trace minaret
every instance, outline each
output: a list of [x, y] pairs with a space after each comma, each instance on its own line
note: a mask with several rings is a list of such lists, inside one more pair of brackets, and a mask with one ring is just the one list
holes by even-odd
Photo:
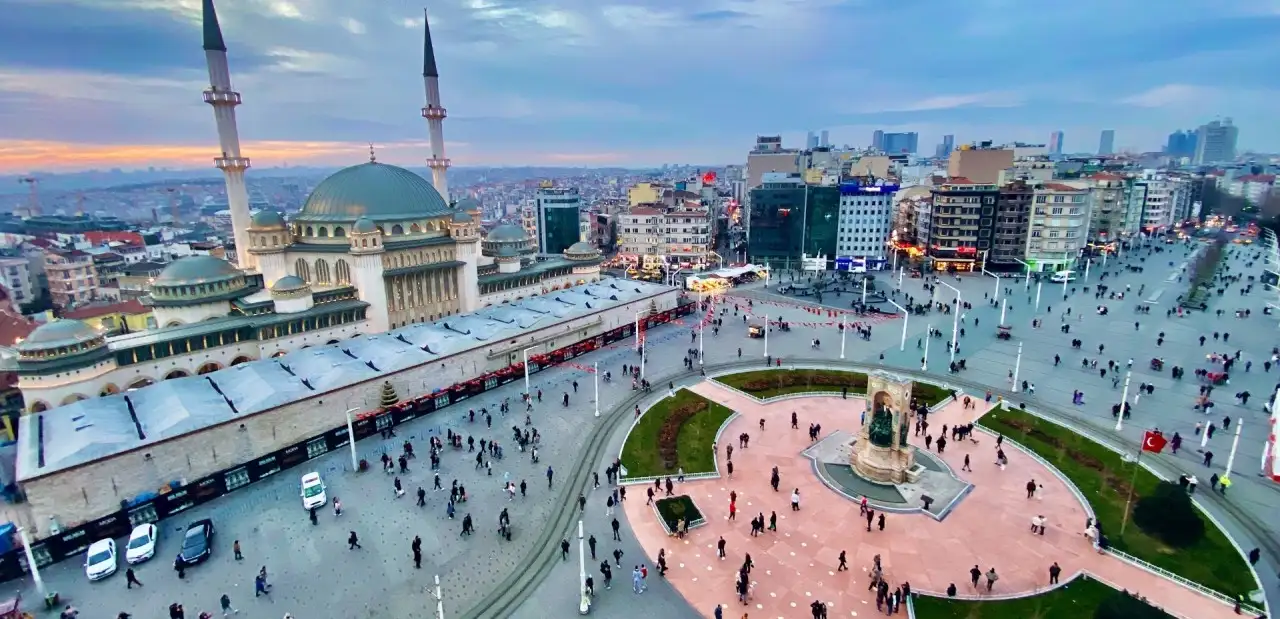
[[441, 104], [438, 79], [438, 72], [432, 42], [429, 23], [426, 22], [424, 10], [425, 43], [424, 48], [424, 70], [423, 74], [426, 93], [426, 107], [422, 108], [421, 115], [428, 120], [431, 149], [431, 156], [426, 162], [431, 171], [433, 184], [446, 203], [450, 203], [447, 175], [450, 162], [445, 155], [442, 122], [447, 116], [446, 110]]
[[240, 269], [256, 269], [257, 257], [250, 253], [248, 229], [251, 223], [244, 175], [251, 161], [241, 155], [234, 108], [241, 103], [241, 94], [232, 90], [226, 48], [212, 0], [203, 0], [203, 42], [210, 80], [210, 88], [203, 92], [204, 101], [213, 106], [221, 150], [221, 156], [214, 159], [215, 166], [224, 173], [237, 257]]

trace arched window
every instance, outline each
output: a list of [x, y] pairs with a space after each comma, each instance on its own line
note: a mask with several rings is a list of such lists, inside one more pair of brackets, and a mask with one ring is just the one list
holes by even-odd
[[411, 233], [417, 234], [418, 233], [422, 232], [422, 228], [417, 223], [413, 223], [410, 228]]
[[279, 244], [278, 234], [277, 236], [273, 234], [271, 237], [271, 244], [274, 246]]
[[366, 239], [361, 239], [361, 246], [364, 247], [368, 247], [368, 240]]
[[399, 224], [395, 224], [392, 228], [391, 234], [397, 236], [404, 234], [404, 228]]
[[308, 283], [312, 283], [311, 271], [308, 263], [302, 258], [296, 259], [295, 268], [295, 274], [306, 282]]
[[327, 238], [329, 235], [328, 228], [323, 226], [318, 228], [318, 236], [322, 238]]
[[325, 260], [321, 259], [316, 261], [316, 282], [322, 284], [327, 284], [331, 283], [330, 272], [329, 266]]
[[336, 263], [335, 267], [336, 283], [340, 285], [345, 285], [350, 284], [350, 269], [348, 264], [345, 260], [339, 259]]
[[309, 237], [314, 236], [314, 231], [312, 226], [307, 226], [305, 229], [305, 236]]
[[337, 238], [346, 238], [346, 233], [344, 228], [338, 225], [333, 232], [333, 236]]

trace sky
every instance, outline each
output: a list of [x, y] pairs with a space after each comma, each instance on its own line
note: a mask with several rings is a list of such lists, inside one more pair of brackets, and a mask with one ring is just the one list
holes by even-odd
[[[1171, 131], [1230, 116], [1240, 128], [1240, 149], [1279, 151], [1280, 0], [1075, 0], [1068, 2], [1006, 0], [427, 0], [251, 0], [217, 1], [235, 85], [245, 101], [237, 110], [243, 150], [257, 166], [354, 164], [366, 160], [372, 142], [382, 161], [420, 165], [429, 154], [421, 73], [424, 8], [429, 11], [444, 103], [446, 150], [455, 165], [653, 166], [666, 163], [741, 164], [757, 134], [782, 134], [787, 145], [802, 146], [806, 131], [829, 130], [833, 144], [866, 146], [874, 130], [920, 132], [920, 151], [929, 155], [945, 133], [962, 143], [979, 140], [1047, 142], [1051, 131], [1063, 130], [1067, 152], [1094, 152], [1102, 129], [1115, 129], [1117, 149], [1158, 150]], [[212, 111], [200, 98], [208, 83], [200, 29], [200, 0], [2, 0], [5, 18], [0, 21], [0, 171], [208, 166], [218, 150]]]

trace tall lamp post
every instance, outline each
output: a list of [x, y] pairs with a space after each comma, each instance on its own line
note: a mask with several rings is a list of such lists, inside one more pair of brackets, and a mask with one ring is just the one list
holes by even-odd
[[578, 524], [579, 576], [580, 598], [580, 614], [586, 615], [589, 612], [591, 604], [591, 597], [587, 594], [586, 583], [587, 573], [586, 569], [584, 531], [583, 521], [579, 519]]
[[704, 337], [705, 325], [707, 318], [702, 308], [703, 302], [703, 296], [700, 291], [699, 296], [698, 310], [700, 313], [698, 332], [698, 339], [699, 347], [698, 352], [699, 364], [700, 366], [704, 365]]
[[598, 362], [593, 362], [593, 376], [595, 403], [594, 417], [599, 417], [600, 415], [599, 380]]
[[1124, 386], [1122, 392], [1122, 397], [1120, 411], [1117, 417], [1117, 422], [1115, 428], [1115, 432], [1120, 432], [1123, 427], [1123, 422], [1125, 410], [1129, 405], [1127, 400], [1127, 396], [1130, 386], [1132, 371], [1126, 372]]
[[524, 378], [525, 394], [528, 395], [531, 393], [530, 380], [530, 374], [528, 356], [528, 351], [538, 347], [535, 345], [522, 350], [524, 373]]
[[48, 592], [46, 586], [40, 573], [38, 565], [31, 547], [32, 546], [30, 538], [25, 527], [17, 527], [24, 553], [28, 563], [28, 567], [39, 594], [42, 600], [48, 599]]
[[770, 330], [769, 317], [766, 313], [764, 324], [764, 351], [763, 356], [767, 358], [769, 356], [768, 349], [768, 335]]
[[928, 371], [928, 355], [930, 342], [932, 338], [932, 327], [930, 323], [927, 327], [921, 371]]
[[993, 299], [996, 301], [1000, 301], [1001, 287], [1001, 277], [985, 269], [985, 265], [984, 265], [981, 272], [984, 274], [994, 278], [996, 283], [994, 295]]
[[845, 316], [845, 314], [842, 310], [841, 314], [840, 333], [841, 337], [840, 342], [840, 359], [845, 359], [845, 342], [847, 327]]
[[[905, 351], [905, 342], [907, 333], [909, 318], [909, 314], [906, 309], [906, 308], [891, 300], [886, 300], [900, 311], [903, 312], [904, 320], [901, 337], [900, 347], [900, 351]], [[841, 358], [843, 359], [843, 353]]]
[[352, 413], [360, 409], [357, 408], [350, 408], [345, 411], [345, 418], [348, 435], [348, 441], [350, 449], [350, 453], [352, 466], [352, 471], [359, 471], [357, 453], [355, 445], [355, 440], [353, 426], [353, 420]]
[[953, 286], [944, 282], [939, 279], [938, 283], [951, 289], [955, 293], [955, 297], [953, 315], [953, 335], [950, 355], [951, 361], [955, 362], [956, 350], [958, 342], [958, 322], [961, 310], [960, 306], [961, 300], [961, 294], [959, 290]]
[[1022, 260], [1014, 258], [1015, 261], [1021, 264], [1025, 267], [1024, 288], [1025, 291], [1029, 291], [1030, 277], [1030, 273], [1032, 272], [1032, 268], [1030, 264]]
[[1020, 391], [1019, 387], [1020, 363], [1022, 353], [1023, 343], [1019, 341], [1015, 363], [1015, 367], [1013, 373], [1013, 380], [1012, 391], [1016, 393]]
[[1006, 314], [1007, 306], [1007, 298], [1001, 300], [1001, 310], [1000, 325], [1005, 325]]

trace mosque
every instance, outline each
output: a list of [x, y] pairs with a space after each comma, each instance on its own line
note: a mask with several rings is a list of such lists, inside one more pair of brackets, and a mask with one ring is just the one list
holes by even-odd
[[160, 273], [144, 303], [151, 307], [158, 329], [109, 337], [76, 320], [56, 320], [39, 328], [16, 346], [17, 358], [7, 360], [8, 369], [17, 372], [27, 411], [38, 412], [86, 399], [119, 393], [165, 380], [205, 374], [250, 361], [281, 356], [300, 349], [429, 322], [600, 281], [600, 253], [587, 242], [574, 243], [560, 258], [537, 257], [522, 226], [502, 224], [481, 238], [479, 203], [469, 197], [450, 203], [442, 131], [446, 112], [440, 103], [437, 66], [428, 23], [425, 32], [423, 76], [428, 100], [422, 111], [430, 132], [432, 182], [404, 168], [379, 162], [371, 147], [368, 161], [336, 172], [317, 185], [298, 214], [287, 220], [278, 212], [266, 209], [250, 215], [243, 174], [251, 162], [241, 153], [235, 114], [242, 96], [232, 89], [226, 48], [212, 0], [204, 0], [204, 48], [211, 84], [203, 99], [214, 108], [222, 154], [214, 163], [224, 173], [239, 266], [206, 255], [178, 259]]

